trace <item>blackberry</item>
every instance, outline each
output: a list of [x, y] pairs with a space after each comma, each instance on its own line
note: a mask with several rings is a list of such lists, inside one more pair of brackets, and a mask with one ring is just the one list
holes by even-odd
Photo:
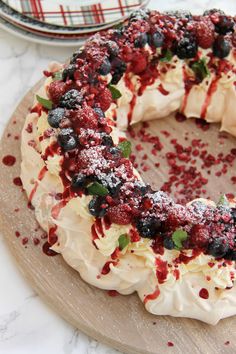
[[110, 73], [111, 69], [111, 64], [108, 58], [105, 58], [103, 62], [98, 70], [99, 74], [104, 75], [106, 75]]
[[118, 58], [112, 62], [113, 71], [111, 83], [112, 84], [116, 85], [120, 80], [127, 68], [127, 66], [125, 62]]
[[142, 48], [146, 45], [148, 41], [148, 37], [147, 33], [140, 33], [137, 38], [136, 38], [134, 42], [134, 46], [137, 48]]
[[137, 181], [134, 183], [134, 193], [135, 191], [137, 195], [141, 195], [143, 196], [148, 193], [151, 193], [152, 191], [151, 186], [147, 184], [146, 186], [143, 182]]
[[184, 37], [177, 43], [176, 52], [177, 56], [181, 59], [187, 59], [194, 58], [197, 54], [198, 48], [197, 44], [193, 38]]
[[164, 38], [165, 38], [162, 32], [158, 31], [149, 36], [149, 44], [154, 47], [157, 48], [158, 48], [162, 47], [164, 42]]
[[112, 57], [116, 57], [119, 53], [119, 47], [117, 43], [115, 41], [109, 40], [110, 41], [106, 42], [106, 46], [108, 51], [108, 54]]
[[59, 108], [59, 107], [54, 109], [50, 111], [49, 110], [48, 118], [48, 122], [50, 126], [54, 128], [58, 128], [60, 123], [63, 118], [65, 114], [65, 109], [63, 108]]
[[225, 256], [224, 257], [224, 258], [232, 261], [236, 261], [236, 250], [229, 250]]
[[73, 176], [71, 184], [72, 188], [83, 188], [85, 185], [86, 180], [87, 182], [87, 176], [81, 173], [78, 173]]
[[141, 236], [145, 238], [152, 238], [156, 236], [158, 232], [160, 232], [162, 228], [162, 224], [160, 220], [154, 217], [147, 217], [147, 218], [139, 220], [138, 221], [136, 224], [137, 229]]
[[62, 129], [58, 135], [58, 141], [59, 145], [63, 148], [63, 150], [67, 151], [75, 149], [77, 145], [77, 139], [72, 128], [64, 128], [66, 129]]
[[104, 198], [98, 196], [94, 196], [89, 203], [88, 207], [90, 214], [96, 217], [103, 217], [106, 213], [106, 208], [107, 207], [102, 207], [103, 203], [104, 205], [105, 206], [105, 202]]
[[218, 14], [223, 15], [225, 14], [222, 10], [214, 8], [212, 9], [211, 9], [204, 11], [203, 16], [207, 16], [212, 15], [217, 13]]
[[221, 258], [225, 256], [229, 250], [229, 246], [228, 241], [222, 238], [216, 238], [209, 244], [208, 249], [208, 253], [213, 256], [217, 258]]
[[77, 90], [76, 89], [72, 89], [68, 91], [60, 98], [60, 106], [63, 107], [70, 109], [76, 108], [76, 107], [82, 103], [83, 97], [81, 93]]
[[103, 178], [99, 179], [99, 183], [100, 183], [108, 189], [110, 194], [113, 196], [117, 195], [119, 191], [122, 184], [121, 180], [117, 177], [116, 177], [114, 173], [109, 173], [111, 174], [107, 174], [105, 178]]
[[74, 64], [70, 64], [63, 70], [62, 74], [62, 78], [64, 82], [65, 81], [68, 79], [73, 80], [74, 78], [74, 73], [76, 69], [76, 65]]
[[166, 249], [171, 250], [175, 248], [175, 245], [173, 240], [171, 239], [173, 238], [168, 238], [170, 237], [166, 238], [165, 237], [163, 244]]
[[217, 57], [221, 59], [222, 59], [228, 56], [230, 52], [231, 48], [231, 46], [228, 40], [227, 40], [222, 36], [218, 36], [213, 45], [213, 54]]
[[84, 54], [84, 50], [80, 49], [76, 52], [74, 53], [73, 54], [70, 60], [70, 64], [75, 64], [78, 58], [80, 58], [84, 57], [85, 53]]
[[170, 16], [175, 17], [179, 19], [188, 19], [188, 20], [192, 19], [192, 15], [190, 11], [180, 10], [176, 10], [178, 11], [166, 11], [165, 13]]
[[101, 134], [102, 140], [102, 145], [108, 146], [110, 147], [114, 145], [113, 140], [111, 136], [105, 133], [103, 133]]
[[129, 19], [130, 24], [132, 22], [134, 22], [140, 20], [146, 20], [148, 18], [150, 11], [147, 9], [139, 9], [134, 11], [130, 14]]
[[234, 30], [234, 21], [230, 18], [224, 15], [219, 17], [219, 22], [215, 24], [215, 31], [220, 34], [222, 35], [226, 35], [229, 32], [233, 32]]

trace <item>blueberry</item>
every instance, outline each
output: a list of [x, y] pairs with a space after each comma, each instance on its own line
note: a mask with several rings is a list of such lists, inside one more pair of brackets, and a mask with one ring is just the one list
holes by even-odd
[[176, 52], [177, 56], [181, 59], [185, 59], [194, 58], [197, 54], [198, 48], [196, 43], [193, 38], [184, 37], [177, 43]]
[[96, 196], [94, 196], [89, 203], [88, 207], [90, 214], [96, 217], [102, 217], [104, 216], [106, 212], [106, 208], [102, 208], [101, 206], [106, 203], [105, 202], [103, 198]]
[[116, 85], [120, 80], [127, 68], [127, 64], [125, 62], [118, 58], [116, 58], [116, 59], [112, 61], [113, 72], [112, 77], [111, 84], [112, 84]]
[[175, 245], [173, 240], [172, 239], [172, 238], [167, 237], [166, 239], [165, 237], [163, 244], [166, 249], [171, 250], [175, 248]]
[[59, 107], [54, 109], [50, 111], [49, 110], [48, 118], [48, 122], [50, 126], [54, 128], [58, 128], [61, 121], [65, 114], [65, 109], [63, 108], [59, 108]]
[[139, 9], [134, 11], [130, 14], [129, 21], [130, 22], [134, 22], [140, 20], [146, 20], [148, 18], [150, 11], [147, 9]]
[[74, 73], [76, 69], [76, 65], [74, 64], [70, 64], [63, 70], [62, 74], [62, 78], [65, 82], [68, 78], [69, 79], [73, 80], [74, 78]]
[[117, 147], [111, 147], [109, 150], [110, 154], [115, 158], [119, 158], [121, 155], [121, 150]]
[[164, 38], [164, 36], [162, 32], [158, 31], [154, 33], [149, 37], [149, 43], [150, 45], [156, 47], [154, 48], [159, 48], [163, 46], [165, 36]]
[[234, 21], [230, 18], [226, 16], [222, 15], [224, 16], [220, 16], [219, 21], [216, 25], [215, 23], [215, 28], [216, 32], [220, 34], [225, 35], [229, 32], [233, 32], [234, 28]]
[[146, 217], [148, 218], [138, 220], [138, 221], [136, 224], [137, 229], [141, 236], [145, 238], [152, 238], [156, 236], [158, 232], [160, 232], [162, 228], [162, 224], [160, 220], [154, 217]]
[[134, 46], [137, 48], [143, 48], [146, 44], [148, 40], [148, 36], [147, 33], [140, 33], [137, 38], [136, 38], [134, 42]]
[[117, 43], [114, 41], [110, 40], [106, 42], [106, 46], [109, 54], [111, 57], [116, 57], [119, 53], [119, 47]]
[[71, 184], [72, 188], [83, 188], [85, 185], [86, 179], [87, 181], [87, 176], [81, 173], [78, 173], [73, 176]]
[[227, 40], [222, 36], [218, 36], [213, 45], [213, 54], [217, 57], [221, 59], [222, 59], [228, 56], [230, 52], [231, 48], [231, 46], [228, 40]]
[[111, 69], [111, 64], [108, 58], [105, 58], [98, 71], [100, 73], [98, 74], [105, 75], [106, 75], [110, 73]]
[[100, 118], [104, 118], [105, 116], [105, 115], [101, 108], [97, 107], [95, 107], [94, 110], [98, 117]]
[[105, 133], [103, 133], [101, 134], [102, 140], [102, 145], [109, 146], [110, 146], [110, 147], [114, 145], [113, 140], [111, 136]]
[[58, 142], [61, 147], [66, 151], [76, 148], [77, 144], [77, 139], [72, 128], [64, 128], [66, 129], [62, 129], [58, 135]]
[[229, 250], [229, 246], [228, 241], [222, 238], [215, 238], [209, 245], [208, 250], [209, 254], [217, 258], [221, 258], [224, 257]]
[[82, 103], [83, 97], [81, 93], [77, 90], [76, 89], [72, 89], [68, 91], [61, 97], [60, 102], [60, 106], [63, 107], [70, 109], [76, 108], [76, 107]]

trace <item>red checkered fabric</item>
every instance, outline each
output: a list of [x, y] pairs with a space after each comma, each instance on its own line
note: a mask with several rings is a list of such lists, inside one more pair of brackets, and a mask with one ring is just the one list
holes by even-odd
[[87, 0], [82, 1], [74, 0], [4, 0], [4, 2], [16, 10], [25, 15], [33, 17], [38, 20], [48, 23], [67, 26], [73, 26], [96, 25], [107, 23], [114, 22], [127, 15], [136, 9], [141, 7], [146, 1], [142, 0]]

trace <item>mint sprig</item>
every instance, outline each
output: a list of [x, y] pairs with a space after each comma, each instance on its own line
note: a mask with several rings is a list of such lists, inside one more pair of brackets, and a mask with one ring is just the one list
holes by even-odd
[[183, 247], [182, 243], [187, 239], [188, 235], [186, 231], [179, 229], [180, 230], [176, 230], [172, 235], [172, 239], [175, 245], [175, 248], [179, 250], [180, 249]]
[[97, 182], [94, 182], [94, 183], [88, 186], [87, 189], [88, 193], [91, 195], [106, 196], [109, 192], [107, 188], [101, 184]]
[[120, 250], [123, 250], [130, 242], [129, 236], [126, 234], [122, 234], [121, 236], [120, 234], [118, 241]]
[[203, 58], [198, 61], [193, 63], [191, 66], [191, 68], [194, 72], [197, 78], [199, 78], [201, 81], [205, 78], [209, 76], [210, 76], [210, 72], [208, 67], [207, 65], [206, 58]]
[[38, 95], [36, 95], [36, 98], [39, 103], [45, 108], [49, 110], [53, 109], [52, 108], [52, 104], [53, 105], [52, 101], [41, 97]]
[[228, 199], [225, 194], [221, 196], [217, 204], [217, 206], [229, 206], [229, 202]]
[[57, 81], [58, 79], [58, 81], [62, 80], [62, 71], [58, 71], [58, 72], [53, 73], [52, 77], [53, 79], [53, 81]]
[[160, 62], [170, 62], [173, 57], [173, 53], [168, 49], [164, 52], [164, 56], [160, 59]]
[[114, 86], [110, 84], [109, 83], [108, 87], [112, 95], [112, 99], [114, 100], [119, 99], [122, 95], [120, 91]]
[[128, 158], [130, 156], [131, 152], [131, 142], [127, 140], [125, 140], [123, 141], [118, 144], [118, 148], [121, 150], [123, 157]]

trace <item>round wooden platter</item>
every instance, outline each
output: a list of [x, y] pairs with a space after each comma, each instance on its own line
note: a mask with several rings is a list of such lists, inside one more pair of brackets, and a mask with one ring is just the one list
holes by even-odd
[[[65, 319], [84, 333], [123, 352], [140, 354], [179, 353], [189, 352], [194, 353], [236, 353], [236, 322], [234, 317], [220, 321], [219, 325], [211, 326], [196, 320], [163, 316], [154, 316], [146, 312], [141, 302], [136, 295], [110, 297], [106, 292], [93, 287], [85, 283], [76, 272], [65, 263], [60, 255], [53, 257], [46, 256], [42, 251], [43, 239], [36, 247], [33, 242], [34, 237], [40, 237], [43, 232], [39, 227], [34, 217], [34, 212], [27, 207], [27, 200], [24, 192], [12, 182], [20, 173], [20, 135], [25, 117], [32, 102], [33, 94], [40, 85], [40, 81], [24, 98], [15, 111], [8, 125], [2, 138], [0, 152], [0, 204], [1, 230], [19, 268], [36, 292]], [[218, 145], [218, 126], [212, 126], [206, 133], [196, 127], [194, 122], [177, 123], [173, 117], [151, 123], [148, 129], [154, 135], [160, 135], [163, 131], [162, 140], [166, 146], [158, 158], [151, 154], [151, 144], [143, 143], [143, 151], [136, 156], [138, 162], [142, 163], [142, 156], [147, 152], [148, 158], [144, 163], [152, 168], [143, 175], [144, 179], [151, 182], [155, 187], [159, 187], [167, 177], [168, 168], [164, 159], [165, 151], [171, 148], [170, 137], [178, 136], [178, 141], [186, 142], [186, 136], [200, 138], [204, 141], [209, 143], [208, 152], [229, 151], [235, 144], [235, 138], [229, 137]], [[231, 171], [225, 177], [217, 178], [214, 173], [208, 176], [210, 183], [206, 186], [207, 194], [216, 200], [221, 193], [233, 191], [233, 187], [230, 181]], [[3, 157], [9, 154], [16, 156], [16, 162], [12, 167], [8, 167], [1, 163]], [[29, 237], [29, 242], [25, 245], [21, 244], [24, 237]], [[162, 164], [157, 170], [153, 165], [158, 161]], [[17, 230], [20, 234], [19, 239], [14, 235]], [[165, 134], [165, 130], [171, 134], [169, 139]], [[174, 343], [173, 347], [167, 346], [169, 341]], [[225, 345], [225, 341], [230, 341], [230, 345]], [[133, 140], [134, 146], [139, 142]], [[135, 130], [141, 129], [138, 125]]]

